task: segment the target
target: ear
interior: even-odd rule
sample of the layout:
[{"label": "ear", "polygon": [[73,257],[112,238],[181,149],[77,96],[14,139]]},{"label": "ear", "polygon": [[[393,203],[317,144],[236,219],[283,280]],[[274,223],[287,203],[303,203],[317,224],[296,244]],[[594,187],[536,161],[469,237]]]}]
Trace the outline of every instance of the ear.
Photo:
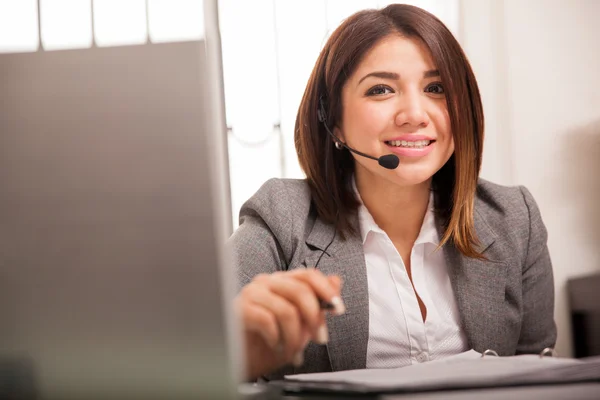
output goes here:
[{"label": "ear", "polygon": [[340,127],[336,126],[335,126],[333,130],[333,132],[337,138],[338,138],[345,143],[346,141],[343,131]]}]

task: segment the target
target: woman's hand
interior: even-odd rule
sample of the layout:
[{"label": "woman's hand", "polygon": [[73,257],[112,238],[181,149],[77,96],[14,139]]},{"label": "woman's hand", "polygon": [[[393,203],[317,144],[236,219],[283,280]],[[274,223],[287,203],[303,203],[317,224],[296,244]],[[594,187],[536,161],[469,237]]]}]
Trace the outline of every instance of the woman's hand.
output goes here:
[{"label": "woman's hand", "polygon": [[235,308],[243,324],[247,365],[246,374],[248,379],[255,379],[289,363],[298,366],[302,364],[304,349],[310,340],[320,344],[326,344],[328,340],[328,333],[325,321],[325,313],[320,306],[319,300],[331,303],[334,307],[333,314],[338,315],[345,313],[345,309],[340,296],[341,280],[336,276],[327,277],[314,268],[259,275],[243,288],[235,300]]}]

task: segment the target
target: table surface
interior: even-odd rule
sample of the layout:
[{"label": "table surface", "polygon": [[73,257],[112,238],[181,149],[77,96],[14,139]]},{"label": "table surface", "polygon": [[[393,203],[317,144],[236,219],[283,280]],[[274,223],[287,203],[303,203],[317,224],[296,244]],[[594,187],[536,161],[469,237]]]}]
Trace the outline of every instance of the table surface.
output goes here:
[{"label": "table surface", "polygon": [[565,399],[574,400],[595,400],[600,399],[600,382],[581,383],[554,385],[545,385],[480,389],[426,392],[418,393],[393,394],[374,396],[355,396],[332,394],[325,394],[301,395],[289,394],[281,396],[267,396],[253,397],[252,400],[258,399],[263,400],[277,399],[286,400],[346,400],[350,399],[373,400],[403,400],[407,399],[416,400],[477,400],[481,399],[492,400],[504,400],[508,398],[535,400],[561,400]]},{"label": "table surface", "polygon": [[283,396],[282,399],[287,400],[317,400],[348,399],[395,400],[478,400],[482,399],[489,400],[521,399],[534,400],[596,400],[600,399],[600,383],[583,383],[579,384],[538,386],[499,388],[479,390],[468,390],[433,392],[417,393],[394,395],[383,395],[376,397],[370,397],[326,396],[322,395],[316,396]]}]

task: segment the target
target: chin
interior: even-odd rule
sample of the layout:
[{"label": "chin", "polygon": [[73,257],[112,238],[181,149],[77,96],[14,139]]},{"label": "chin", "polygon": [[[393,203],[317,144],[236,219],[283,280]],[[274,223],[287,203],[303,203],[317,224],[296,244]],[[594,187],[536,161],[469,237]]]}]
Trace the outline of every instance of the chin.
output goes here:
[{"label": "chin", "polygon": [[400,165],[395,171],[389,171],[392,172],[392,178],[395,183],[401,186],[413,186],[425,184],[429,184],[435,172],[433,169],[429,171],[424,171],[422,170],[416,171],[411,168],[410,170],[403,170]]},{"label": "chin", "polygon": [[429,175],[425,174],[413,174],[397,173],[393,174],[390,180],[395,184],[401,186],[414,186],[426,184],[430,184],[433,174]]}]

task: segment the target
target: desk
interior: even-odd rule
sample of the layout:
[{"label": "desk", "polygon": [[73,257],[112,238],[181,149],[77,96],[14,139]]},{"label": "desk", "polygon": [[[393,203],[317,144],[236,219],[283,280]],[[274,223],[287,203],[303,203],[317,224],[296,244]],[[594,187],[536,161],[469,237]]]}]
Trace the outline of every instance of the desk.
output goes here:
[{"label": "desk", "polygon": [[559,385],[531,386],[498,388],[492,389],[480,389],[416,393],[389,395],[371,396],[354,396],[330,394],[308,395],[285,395],[280,397],[281,400],[346,400],[350,399],[373,400],[476,400],[484,399],[489,400],[521,399],[534,400],[561,400],[565,399],[576,400],[596,400],[600,398],[600,382],[593,382],[589,383],[583,383]]},{"label": "desk", "polygon": [[596,400],[600,398],[600,383],[596,382],[590,383],[583,383],[560,385],[530,386],[498,388],[494,389],[468,390],[422,393],[416,394],[394,395],[381,396],[379,400],[458,400],[478,400],[482,399],[489,400],[522,399],[533,400],[562,400],[566,399],[579,400]]}]

